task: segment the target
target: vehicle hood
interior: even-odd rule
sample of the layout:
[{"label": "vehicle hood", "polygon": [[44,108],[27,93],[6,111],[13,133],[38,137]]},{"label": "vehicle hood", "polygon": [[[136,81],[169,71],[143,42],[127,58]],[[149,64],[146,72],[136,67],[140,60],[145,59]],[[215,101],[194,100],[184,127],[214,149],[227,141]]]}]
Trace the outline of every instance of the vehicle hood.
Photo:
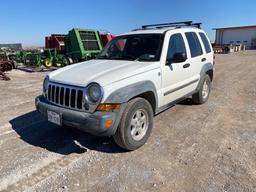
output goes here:
[{"label": "vehicle hood", "polygon": [[158,68],[157,62],[145,62],[133,61],[111,60],[91,60],[67,66],[50,73],[49,75],[50,81],[58,83],[73,85],[80,86],[85,86],[92,82],[98,83],[102,86],[105,86],[114,82],[119,81],[132,76],[148,71]]}]

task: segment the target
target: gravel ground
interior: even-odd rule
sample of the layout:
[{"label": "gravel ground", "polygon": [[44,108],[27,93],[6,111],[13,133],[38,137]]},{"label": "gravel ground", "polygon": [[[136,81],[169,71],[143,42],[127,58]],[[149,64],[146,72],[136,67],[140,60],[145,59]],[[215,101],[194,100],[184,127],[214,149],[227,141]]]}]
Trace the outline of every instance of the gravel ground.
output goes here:
[{"label": "gravel ground", "polygon": [[256,51],[248,51],[226,55],[216,55],[216,72],[209,101],[203,105],[193,105],[189,99],[156,116],[153,131],[147,144],[138,150],[131,152],[125,152],[116,146],[112,139],[95,137],[71,128],[61,128],[50,123],[34,110],[34,98],[41,93],[42,81],[45,73],[31,73],[15,70],[8,73],[12,80],[8,82],[0,81],[0,107],[1,111],[0,124],[0,191],[92,191],[117,192],[130,191],[134,192],[149,191],[186,191],[190,192],[207,191],[256,191],[256,63]]}]

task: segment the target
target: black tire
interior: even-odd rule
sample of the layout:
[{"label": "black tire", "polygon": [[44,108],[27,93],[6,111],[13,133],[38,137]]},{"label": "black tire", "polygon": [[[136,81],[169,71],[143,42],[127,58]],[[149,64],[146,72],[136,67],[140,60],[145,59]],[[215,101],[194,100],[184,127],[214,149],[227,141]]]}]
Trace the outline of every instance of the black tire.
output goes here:
[{"label": "black tire", "polygon": [[[142,98],[136,98],[130,101],[129,101],[121,119],[120,123],[116,132],[114,136],[113,136],[115,143],[121,147],[122,148],[131,151],[137,149],[145,144],[149,137],[152,130],[153,124],[153,111],[151,106],[149,102],[146,100]],[[138,137],[139,135],[138,135],[132,136],[132,119],[136,116],[135,113],[137,112],[141,112],[142,114],[145,113],[145,118],[147,122],[147,123],[144,124],[145,128],[145,130],[143,134],[141,134],[142,138],[138,140],[134,139],[134,137]],[[141,126],[143,127],[143,122]]]},{"label": "black tire", "polygon": [[[192,99],[195,104],[202,104],[206,102],[207,102],[208,99],[211,91],[211,80],[209,76],[209,75],[206,74],[204,77],[203,81],[202,82],[199,86],[199,91],[196,93],[192,95]],[[206,95],[203,93],[204,89],[205,82],[208,88],[208,94]]]}]

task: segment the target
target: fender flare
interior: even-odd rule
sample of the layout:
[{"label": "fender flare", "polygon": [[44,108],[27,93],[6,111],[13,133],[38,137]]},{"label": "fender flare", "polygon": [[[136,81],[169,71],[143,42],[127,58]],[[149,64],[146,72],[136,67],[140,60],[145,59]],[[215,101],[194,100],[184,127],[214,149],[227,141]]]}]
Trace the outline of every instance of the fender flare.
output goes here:
[{"label": "fender flare", "polygon": [[205,64],[204,64],[200,72],[200,79],[196,89],[196,92],[198,92],[203,83],[204,77],[207,72],[207,71],[212,70],[213,70],[213,64],[211,63],[207,63]]},{"label": "fender flare", "polygon": [[142,81],[132,84],[129,85],[116,90],[108,96],[104,102],[105,103],[125,103],[129,101],[131,99],[141,94],[148,92],[153,92],[155,98],[156,106],[157,108],[158,104],[158,100],[156,88],[152,81],[146,80],[147,81]]}]

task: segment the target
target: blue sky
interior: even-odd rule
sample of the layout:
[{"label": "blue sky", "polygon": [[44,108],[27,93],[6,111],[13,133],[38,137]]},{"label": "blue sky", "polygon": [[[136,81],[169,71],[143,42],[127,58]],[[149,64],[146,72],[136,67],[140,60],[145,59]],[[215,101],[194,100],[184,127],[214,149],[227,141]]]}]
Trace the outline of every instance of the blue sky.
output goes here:
[{"label": "blue sky", "polygon": [[42,1],[36,0],[7,0],[1,1],[0,10],[1,25],[0,36],[0,43],[6,43],[21,42],[25,46],[40,46],[44,45],[44,37],[49,34],[56,33],[66,33],[73,28],[90,28],[109,31],[114,34],[118,34],[126,32],[139,27],[143,24],[147,24],[168,22],[190,20],[203,23],[203,28],[212,40],[216,37],[212,28],[226,26],[249,25],[256,25],[256,0],[224,0],[226,1],[216,0],[212,1],[208,0],[119,0],[110,0],[106,1],[100,0],[96,1],[76,0],[46,0]]}]

